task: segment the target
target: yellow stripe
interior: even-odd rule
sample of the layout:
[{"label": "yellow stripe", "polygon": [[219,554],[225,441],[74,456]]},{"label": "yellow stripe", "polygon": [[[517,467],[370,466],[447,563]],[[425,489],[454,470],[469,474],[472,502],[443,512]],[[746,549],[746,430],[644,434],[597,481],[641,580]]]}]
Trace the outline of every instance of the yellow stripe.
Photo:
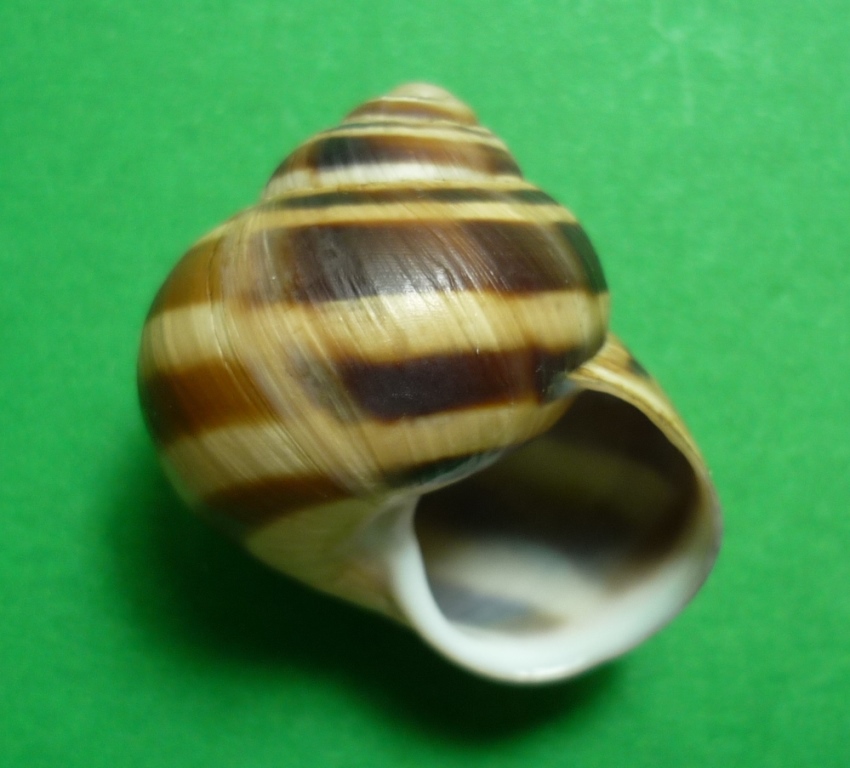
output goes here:
[{"label": "yellow stripe", "polygon": [[427,221],[480,221],[534,223],[576,223],[576,217],[571,211],[557,204],[525,204],[513,202],[422,202],[340,205],[336,205],[318,208],[258,210],[246,220],[246,234],[253,234],[267,229],[349,223],[420,221],[427,227]]},{"label": "yellow stripe", "polygon": [[252,332],[252,341],[265,348],[265,353],[279,358],[283,351],[325,356],[355,356],[367,362],[386,362],[405,357],[471,352],[487,352],[534,347],[555,352],[584,343],[586,329],[603,325],[607,316],[608,297],[572,289],[511,297],[469,291],[372,296],[354,300],[305,305],[268,304],[231,314],[225,304],[196,305],[168,310],[151,318],[146,326],[142,359],[142,372],[178,370],[213,361],[227,361],[234,354],[215,333],[214,315],[233,332]]},{"label": "yellow stripe", "polygon": [[426,123],[423,130],[421,122],[410,122],[404,125],[370,125],[344,124],[338,128],[316,135],[298,147],[298,151],[323,140],[350,137],[373,137],[394,136],[418,139],[431,139],[462,143],[471,143],[489,146],[509,151],[505,143],[493,134],[485,129],[480,132],[473,133],[467,128],[453,128],[451,124],[434,126]]},{"label": "yellow stripe", "polygon": [[[514,175],[489,176],[475,180],[475,187],[483,191],[500,191],[509,192],[523,190],[539,190],[536,186]],[[417,188],[421,188],[425,192],[447,189],[469,189],[470,181],[462,177],[457,179],[429,180],[422,180],[417,182]],[[305,192],[316,193],[315,189],[306,190],[295,188],[281,190],[275,189],[276,183],[272,181],[263,193],[263,200],[285,200],[292,197],[301,197]],[[410,181],[402,180],[373,180],[369,185],[369,192],[402,191],[410,191]],[[361,185],[355,185],[347,188],[353,191],[362,191]],[[344,185],[333,189],[333,191],[347,191]]]},{"label": "yellow stripe", "polygon": [[[424,123],[447,122],[480,128],[475,118],[474,112],[464,103],[454,97],[442,98],[438,100],[424,99],[414,96],[392,95],[388,94],[360,105],[355,111],[365,110],[362,114],[354,116],[348,116],[344,119],[343,124],[348,124],[360,121],[394,119],[398,116],[410,121],[419,121]],[[419,107],[426,111],[431,107],[437,112],[415,117],[403,111],[399,112],[392,110],[393,105],[398,105]],[[389,106],[389,110],[384,109]]]},{"label": "yellow stripe", "polygon": [[[318,410],[302,414],[290,431],[273,422],[225,427],[181,439],[165,448],[165,457],[178,475],[191,481],[190,492],[202,497],[247,483],[322,473],[345,485],[363,490],[384,475],[424,463],[495,449],[527,440],[550,427],[568,406],[565,400],[542,406],[531,400],[521,403],[477,408],[389,423],[370,421],[345,424]],[[308,447],[300,445],[295,433],[306,435],[312,444]]]},{"label": "yellow stripe", "polygon": [[411,183],[443,188],[450,183],[471,183],[488,188],[497,188],[512,179],[516,182],[516,174],[493,175],[488,172],[474,170],[463,166],[427,164],[415,162],[401,162],[397,163],[363,164],[346,166],[322,171],[301,169],[286,173],[274,179],[268,184],[264,193],[264,199],[276,198],[281,195],[326,190],[338,191],[347,188],[357,188],[366,185],[377,187],[392,184],[409,187]]}]

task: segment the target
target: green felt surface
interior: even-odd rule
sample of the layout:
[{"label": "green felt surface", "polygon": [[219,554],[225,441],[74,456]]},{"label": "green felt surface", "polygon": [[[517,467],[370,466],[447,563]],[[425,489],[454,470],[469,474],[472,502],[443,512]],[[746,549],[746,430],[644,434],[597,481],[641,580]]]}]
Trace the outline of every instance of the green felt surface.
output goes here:
[{"label": "green felt surface", "polygon": [[[720,2],[418,2],[150,2],[5,0],[0,6],[0,260],[0,388],[0,764],[12,766],[509,766],[850,766],[850,386],[850,130],[850,7],[844,0]],[[614,326],[664,385],[693,429],[713,469],[726,511],[726,539],[720,562],[704,591],[676,622],[631,655],[575,682],[534,690],[499,687],[453,669],[400,628],[309,592],[266,570],[183,512],[158,469],[136,407],[133,371],[140,328],[151,297],[174,260],[196,236],[254,199],[269,172],[293,145],[366,98],[412,78],[436,81],[465,99],[510,144],[527,175],[579,213],[601,253],[614,296]]]}]

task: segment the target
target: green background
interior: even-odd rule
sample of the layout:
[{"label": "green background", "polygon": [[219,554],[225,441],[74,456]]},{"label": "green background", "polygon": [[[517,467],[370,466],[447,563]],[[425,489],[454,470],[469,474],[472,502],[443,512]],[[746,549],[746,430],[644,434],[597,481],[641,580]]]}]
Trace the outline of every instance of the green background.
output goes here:
[{"label": "green background", "polygon": [[[850,275],[850,7],[845,1],[467,2],[250,1],[144,2],[3,0],[0,10],[0,298],[0,463],[0,764],[13,766],[609,766],[845,766],[850,764],[850,391]],[[602,255],[614,296],[614,326],[663,384],[689,422],[712,467],[726,511],[726,540],[718,567],[698,599],[669,628],[626,658],[571,683],[531,690],[500,687],[453,669],[398,627],[303,589],[269,572],[186,514],[162,478],[136,408],[133,369],[141,323],[153,294],[174,260],[195,237],[254,199],[274,165],[298,142],[364,99],[411,79],[435,81],[466,100],[511,146],[528,176],[579,213]]]}]

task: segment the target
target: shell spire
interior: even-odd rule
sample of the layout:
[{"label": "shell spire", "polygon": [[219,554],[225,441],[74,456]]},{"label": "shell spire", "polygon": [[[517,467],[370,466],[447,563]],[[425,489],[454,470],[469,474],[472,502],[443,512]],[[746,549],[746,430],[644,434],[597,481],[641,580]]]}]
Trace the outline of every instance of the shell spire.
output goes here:
[{"label": "shell spire", "polygon": [[443,88],[427,83],[410,83],[398,87],[381,97],[368,101],[349,113],[344,120],[345,123],[366,122],[383,119],[393,119],[433,123],[441,121],[469,127],[478,126],[478,121],[475,114],[470,107]]},{"label": "shell spire", "polygon": [[473,110],[442,88],[418,83],[397,88],[386,95],[369,101],[351,111],[338,127],[318,134],[300,146],[276,169],[262,196],[267,199],[296,192],[399,183],[437,183],[480,184],[493,188],[517,186],[523,175],[506,145],[489,130],[479,125]]}]

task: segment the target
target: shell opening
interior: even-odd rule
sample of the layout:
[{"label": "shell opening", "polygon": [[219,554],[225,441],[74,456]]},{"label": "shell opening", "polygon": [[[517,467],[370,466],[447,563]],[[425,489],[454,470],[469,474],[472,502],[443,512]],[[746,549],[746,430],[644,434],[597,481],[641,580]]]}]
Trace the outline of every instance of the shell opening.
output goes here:
[{"label": "shell opening", "polygon": [[669,621],[701,586],[715,558],[718,534],[712,493],[688,461],[653,422],[634,407],[608,394],[586,391],[553,430],[467,480],[421,497],[412,520],[416,541],[398,560],[394,581],[398,597],[410,621],[433,644],[460,663],[484,675],[519,682],[552,679],[575,674],[630,649]]}]

